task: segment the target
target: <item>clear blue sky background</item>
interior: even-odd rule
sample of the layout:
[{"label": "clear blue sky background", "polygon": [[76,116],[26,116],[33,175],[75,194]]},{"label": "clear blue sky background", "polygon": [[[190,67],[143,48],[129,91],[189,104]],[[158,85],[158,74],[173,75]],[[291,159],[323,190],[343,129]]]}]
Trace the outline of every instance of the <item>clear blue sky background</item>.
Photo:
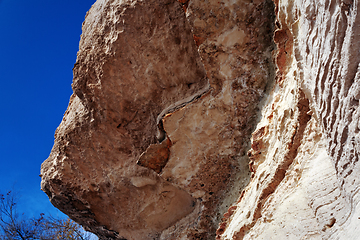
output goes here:
[{"label": "clear blue sky background", "polygon": [[15,189],[21,194],[20,211],[29,215],[38,216],[42,211],[46,214],[59,215],[59,211],[51,205],[46,195],[40,189],[40,165],[49,156],[54,140],[54,132],[61,121],[71,95],[72,69],[76,59],[81,32],[81,26],[87,11],[96,0],[62,0],[58,1],[44,0],[0,0],[0,139],[0,192],[8,191],[15,183]]}]

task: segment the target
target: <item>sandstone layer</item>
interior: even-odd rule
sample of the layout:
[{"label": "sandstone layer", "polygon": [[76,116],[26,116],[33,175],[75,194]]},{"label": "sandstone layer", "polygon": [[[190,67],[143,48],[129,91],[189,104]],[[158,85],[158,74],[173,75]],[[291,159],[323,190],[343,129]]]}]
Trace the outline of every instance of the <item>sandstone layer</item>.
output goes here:
[{"label": "sandstone layer", "polygon": [[217,232],[217,239],[359,239],[359,233],[359,174],[358,153],[360,149],[358,129],[359,119],[359,51],[359,1],[284,1],[280,0],[276,2],[276,27],[274,39],[277,44],[277,81],[262,112],[263,116],[252,136],[252,146],[249,152],[252,178],[236,204],[224,215],[223,221]]},{"label": "sandstone layer", "polygon": [[247,150],[251,133],[258,116],[258,104],[273,76],[272,52],[274,45],[271,38],[274,6],[271,1],[247,2],[225,2],[221,6],[214,2],[210,4],[198,1],[182,3],[168,0],[158,1],[133,1],[99,0],[92,6],[85,19],[77,61],[74,68],[73,94],[63,120],[55,133],[55,144],[49,157],[42,165],[42,187],[54,205],[90,231],[105,239],[208,239],[215,238],[216,229],[223,213],[238,198],[238,191],[248,183],[249,176]]},{"label": "sandstone layer", "polygon": [[332,239],[358,239],[360,207],[358,164],[360,116],[359,53],[359,2],[350,0],[329,0],[325,1],[305,0],[224,0],[220,1],[204,0],[98,0],[88,12],[84,23],[77,60],[74,69],[73,94],[62,122],[56,131],[54,146],[49,157],[41,166],[42,188],[55,206],[102,239]]}]

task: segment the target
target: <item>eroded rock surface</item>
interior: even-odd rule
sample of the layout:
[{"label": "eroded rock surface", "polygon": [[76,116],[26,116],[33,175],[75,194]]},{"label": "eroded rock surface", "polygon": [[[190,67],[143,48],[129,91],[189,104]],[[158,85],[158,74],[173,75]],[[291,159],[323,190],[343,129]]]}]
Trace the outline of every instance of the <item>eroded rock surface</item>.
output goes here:
[{"label": "eroded rock surface", "polygon": [[[78,56],[74,69],[73,91],[68,108],[55,135],[55,144],[49,157],[42,165],[42,187],[54,205],[75,220],[102,238],[119,239],[179,239],[208,239],[213,238],[222,214],[238,196],[231,191],[238,191],[247,184],[249,177],[246,149],[257,114],[258,104],[272,75],[271,51],[274,47],[271,39],[273,16],[273,4],[269,1],[254,3],[245,1],[240,3],[228,2],[219,7],[215,2],[209,5],[198,1],[187,2],[187,8],[176,1],[133,1],[99,0],[91,8],[84,23]],[[214,28],[212,15],[215,9],[222,24]],[[205,15],[199,15],[201,10]]]},{"label": "eroded rock surface", "polygon": [[359,180],[359,101],[360,97],[359,70],[359,1],[345,0],[316,1],[312,0],[240,0],[236,1],[188,0],[170,1],[98,0],[89,11],[84,22],[78,57],[74,69],[73,94],[63,120],[55,133],[55,144],[49,157],[42,165],[42,187],[54,205],[102,239],[355,239],[360,235]]},{"label": "eroded rock surface", "polygon": [[273,67],[271,53],[274,47],[272,40],[274,4],[270,1],[243,1],[237,2],[225,1],[221,6],[216,2],[189,1],[182,3],[175,1],[133,1],[99,0],[91,8],[84,23],[78,56],[74,69],[73,94],[62,122],[56,131],[54,147],[49,157],[42,165],[42,188],[48,195],[53,204],[72,218],[102,238],[121,239],[209,239],[213,238],[222,214],[238,198],[238,193],[248,182],[249,176],[247,150],[251,133],[256,123],[260,99],[273,78]]},{"label": "eroded rock surface", "polygon": [[89,11],[83,26],[83,31],[77,61],[74,68],[73,94],[62,122],[56,131],[54,147],[49,158],[42,166],[42,188],[49,196],[52,203],[75,220],[100,236],[112,238],[141,239],[155,238],[159,233],[193,211],[195,200],[190,194],[166,181],[151,169],[136,164],[139,157],[149,146],[163,140],[163,130],[158,128],[160,116],[187,99],[203,94],[209,88],[207,79],[182,8],[175,1],[97,1]]},{"label": "eroded rock surface", "polygon": [[263,110],[263,117],[252,135],[252,147],[249,152],[252,178],[236,204],[224,215],[223,221],[217,232],[217,239],[269,239],[269,235],[274,239],[358,239],[359,233],[359,188],[358,140],[359,106],[359,52],[357,51],[359,42],[359,1],[284,1],[280,0],[276,2],[276,27],[274,39],[277,44],[277,83],[274,87]]}]

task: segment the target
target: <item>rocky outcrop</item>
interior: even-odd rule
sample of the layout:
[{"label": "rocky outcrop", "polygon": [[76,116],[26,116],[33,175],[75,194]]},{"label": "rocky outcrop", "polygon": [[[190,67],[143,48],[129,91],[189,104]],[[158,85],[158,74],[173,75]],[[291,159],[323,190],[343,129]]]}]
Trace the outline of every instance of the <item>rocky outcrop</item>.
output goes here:
[{"label": "rocky outcrop", "polygon": [[181,0],[139,1],[98,0],[88,12],[84,24],[77,61],[74,68],[73,94],[62,122],[56,131],[54,146],[49,157],[41,166],[42,188],[56,207],[103,239],[267,239],[271,238],[288,239],[356,239],[358,221],[358,150],[359,89],[358,78],[358,15],[358,1],[283,1],[257,0],[221,1]]},{"label": "rocky outcrop", "polygon": [[359,42],[358,29],[359,20],[358,1],[281,1],[276,1],[276,28],[274,38],[278,47],[276,61],[278,67],[277,83],[269,97],[266,106],[262,109],[263,117],[252,135],[252,146],[249,152],[252,180],[242,194],[236,205],[229,210],[217,232],[217,239],[266,239],[270,237],[284,239],[358,239],[359,232],[356,227],[359,223],[359,198],[358,155],[359,147],[358,134],[359,96],[358,69],[360,58],[357,50]]},{"label": "rocky outcrop", "polygon": [[[84,24],[77,61],[74,68],[73,94],[62,122],[56,132],[54,146],[50,156],[42,166],[42,188],[48,195],[53,204],[89,230],[105,238],[143,239],[214,238],[222,214],[238,196],[232,192],[243,188],[248,182],[249,174],[246,150],[249,144],[249,137],[254,126],[257,115],[258,103],[272,77],[270,73],[272,69],[271,52],[273,45],[271,38],[273,17],[273,5],[271,1],[255,3],[228,3],[222,6],[191,2],[186,9],[180,2],[166,0],[162,1],[97,1],[88,12]],[[217,13],[225,16],[214,18],[215,8]],[[214,21],[218,21],[219,26],[214,27]]]},{"label": "rocky outcrop", "polygon": [[190,194],[162,178],[152,169],[135,164],[141,155],[152,144],[159,142],[168,142],[161,126],[161,116],[194,98],[201,96],[209,88],[204,68],[200,60],[182,9],[177,2],[167,1],[124,2],[119,1],[97,1],[86,16],[77,61],[74,68],[73,94],[62,122],[56,131],[54,147],[49,158],[42,166],[42,188],[49,196],[53,204],[75,220],[95,233],[106,238],[146,239],[155,237],[162,231],[193,211],[196,201]]}]

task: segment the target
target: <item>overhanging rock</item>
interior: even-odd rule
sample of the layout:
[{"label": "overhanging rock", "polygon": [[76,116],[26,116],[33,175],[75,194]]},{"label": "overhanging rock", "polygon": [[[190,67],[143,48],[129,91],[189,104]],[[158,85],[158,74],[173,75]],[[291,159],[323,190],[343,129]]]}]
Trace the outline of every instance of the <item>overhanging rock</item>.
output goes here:
[{"label": "overhanging rock", "polygon": [[181,2],[166,0],[155,1],[151,0],[142,1],[98,0],[89,11],[85,19],[77,60],[74,69],[73,94],[62,122],[56,131],[54,147],[49,157],[42,165],[42,189],[47,193],[53,205],[103,239],[213,239],[222,215],[238,197],[239,192],[247,185],[250,177],[248,166],[249,161],[246,153],[250,146],[250,136],[258,120],[261,101],[275,76],[272,52],[274,45],[272,40],[274,17],[274,6],[272,1],[204,2],[198,0]]}]

